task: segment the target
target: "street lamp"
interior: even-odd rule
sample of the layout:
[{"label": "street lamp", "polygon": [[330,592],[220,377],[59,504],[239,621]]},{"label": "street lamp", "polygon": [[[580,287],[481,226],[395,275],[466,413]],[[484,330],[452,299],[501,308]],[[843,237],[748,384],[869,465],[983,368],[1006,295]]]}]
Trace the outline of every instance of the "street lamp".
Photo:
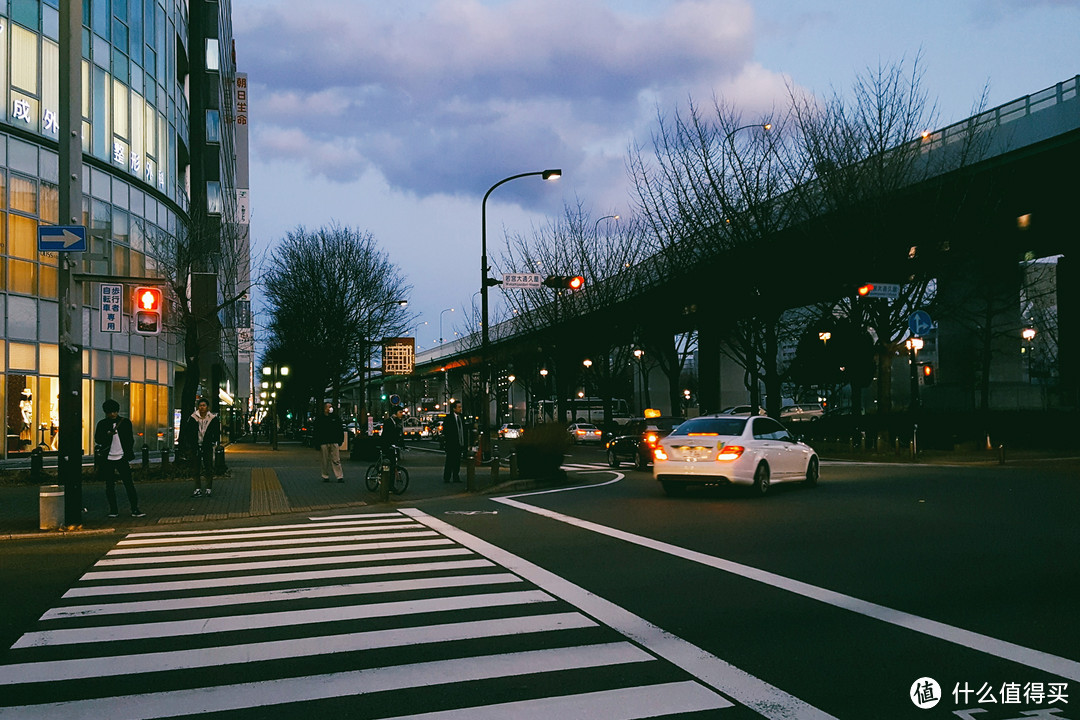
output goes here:
[{"label": "street lamp", "polygon": [[521,173],[507,177],[492,185],[483,196],[482,205],[481,308],[481,348],[480,359],[481,403],[480,438],[481,458],[485,449],[490,448],[490,426],[491,422],[490,395],[490,379],[487,364],[489,356],[489,312],[488,289],[491,284],[495,284],[494,279],[487,277],[489,272],[486,233],[486,201],[493,191],[500,186],[515,179],[532,176],[540,176],[545,180],[561,178],[561,169],[547,169],[549,170]]},{"label": "street lamp", "polygon": [[515,375],[511,374],[507,376],[508,384],[507,393],[509,413],[509,422],[514,424],[514,408],[512,386],[516,379]]},{"label": "street lamp", "polygon": [[449,308],[441,311],[440,314],[440,334],[439,341],[440,345],[444,342],[443,327],[443,315],[447,312],[453,312],[456,310],[453,308]]},{"label": "street lamp", "polygon": [[755,128],[759,127],[766,131],[771,130],[772,124],[770,123],[752,123],[754,124],[743,125],[727,133],[724,141],[730,143],[732,147],[732,151],[734,152],[734,145],[733,138],[735,134],[742,130],[747,129]]},{"label": "street lamp", "polygon": [[612,215],[607,215],[600,218],[594,223],[594,236],[597,235],[598,228],[599,222],[600,222],[606,219],[613,219],[617,221],[621,218],[617,213]]},{"label": "street lamp", "polygon": [[1023,349],[1027,357],[1027,371],[1029,385],[1032,380],[1032,342],[1037,333],[1037,331],[1032,327],[1027,327],[1022,330],[1021,334],[1027,346]]},{"label": "street lamp", "polygon": [[268,392],[264,394],[271,406],[271,419],[270,438],[271,448],[277,451],[278,415],[278,405],[277,392],[282,386],[281,378],[289,376],[289,366],[270,365],[262,368],[263,381],[261,386]]}]

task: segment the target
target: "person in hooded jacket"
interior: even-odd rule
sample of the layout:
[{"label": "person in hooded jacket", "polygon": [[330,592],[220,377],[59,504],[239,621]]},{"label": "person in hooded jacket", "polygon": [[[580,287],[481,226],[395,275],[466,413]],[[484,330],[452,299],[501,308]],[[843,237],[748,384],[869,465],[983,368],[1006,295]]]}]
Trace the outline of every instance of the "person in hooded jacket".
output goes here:
[{"label": "person in hooded jacket", "polygon": [[[182,423],[178,440],[181,448],[186,453],[192,464],[195,487],[192,497],[212,496],[214,452],[220,438],[220,424],[218,416],[210,411],[208,400],[199,398],[196,410]],[[201,482],[204,476],[206,480],[205,490]]]}]

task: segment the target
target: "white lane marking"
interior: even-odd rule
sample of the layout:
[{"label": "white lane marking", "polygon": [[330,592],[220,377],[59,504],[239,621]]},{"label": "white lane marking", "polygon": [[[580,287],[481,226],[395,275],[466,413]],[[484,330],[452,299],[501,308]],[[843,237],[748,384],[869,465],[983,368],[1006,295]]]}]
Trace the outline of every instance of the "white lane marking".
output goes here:
[{"label": "white lane marking", "polygon": [[484,559],[467,560],[324,569],[315,571],[265,574],[250,576],[232,576],[202,579],[187,579],[179,581],[134,583],[130,584],[77,587],[69,590],[61,597],[66,598],[94,597],[130,594],[145,594],[255,585],[304,582],[312,580],[349,578],[384,575],[457,570],[494,567],[494,563]]},{"label": "white lane marking", "polygon": [[67,720],[136,720],[229,711],[421,687],[426,687],[504,677],[651,661],[656,659],[626,641],[607,644],[531,651],[427,662],[337,673],[172,691],[0,708],[0,720],[40,720],[44,718],[63,718]]},{"label": "white lane marking", "polygon": [[[375,513],[345,516],[309,518],[313,524],[301,526],[294,524],[263,525],[239,528],[230,528],[228,532],[242,533],[247,532],[256,532],[303,527],[315,527],[321,525],[340,525],[388,522],[401,519],[400,513],[394,512],[387,513]],[[187,536],[191,537],[222,533],[222,528],[203,530],[187,530],[144,532],[135,532],[127,534],[125,538],[163,538]],[[348,521],[350,522],[330,522],[336,520]]]},{"label": "white lane marking", "polygon": [[257,592],[236,593],[219,595],[58,607],[49,610],[42,616],[41,620],[136,613],[171,611],[201,608],[213,608],[237,605],[270,603],[297,600],[337,598],[342,597],[458,587],[466,587],[521,582],[520,578],[509,573],[487,573],[461,576],[449,576],[387,581],[376,581],[320,586],[308,586]]},{"label": "white lane marking", "polygon": [[[303,567],[319,565],[391,561],[406,559],[439,557],[472,553],[462,548],[446,548],[447,549],[365,553],[356,555],[336,555],[325,557],[309,557],[286,560],[259,562],[232,563],[191,567],[167,567],[138,570],[104,571],[89,571],[79,580],[83,582],[88,581],[165,577],[198,574],[226,573],[292,567]],[[439,544],[450,544],[440,540]]]},{"label": "white lane marking", "polygon": [[60,681],[95,677],[169,671],[303,657],[444,642],[485,637],[492,637],[596,627],[596,623],[578,612],[567,612],[487,620],[390,629],[285,640],[137,654],[26,663],[0,666],[0,685]]},{"label": "white lane marking", "polygon": [[528,496],[524,494],[492,500],[574,526],[714,568],[910,630],[1072,680],[1080,681],[1080,662],[1057,656],[894,609],[745,565],[659,541],[517,501],[512,498]]},{"label": "white lane marking", "polygon": [[564,600],[656,654],[681,668],[708,685],[726,694],[771,720],[836,720],[832,716],[726,662],[696,646],[667,632],[622,608],[534,564],[416,509],[401,509],[404,513],[524,578],[552,595]]},{"label": "white lane marking", "polygon": [[356,519],[384,517],[396,517],[400,518],[401,514],[396,511],[384,513],[356,513],[340,515],[322,516],[309,516],[308,520],[313,522]]},{"label": "white lane marking", "polygon": [[209,561],[247,559],[261,557],[282,557],[290,555],[300,555],[325,554],[371,550],[386,550],[409,547],[425,547],[448,544],[450,542],[442,538],[394,542],[358,543],[340,546],[324,545],[313,547],[292,547],[230,552],[198,553],[160,556],[107,558],[97,561],[93,567],[121,567],[139,565],[160,565]]},{"label": "white lane marking", "polygon": [[550,720],[554,718],[586,718],[590,720],[635,720],[684,713],[723,709],[734,705],[720,695],[693,681],[684,681],[554,697],[394,717],[384,720],[507,720]]},{"label": "white lane marking", "polygon": [[195,551],[222,550],[241,548],[270,547],[279,547],[302,544],[360,542],[428,537],[435,534],[427,531],[405,531],[389,533],[376,533],[368,535],[344,535],[328,537],[286,538],[274,540],[207,543],[179,546],[154,546],[120,549],[110,551],[109,555],[143,554],[150,553],[179,553]]},{"label": "white lane marking", "polygon": [[555,601],[549,594],[539,591],[520,591],[469,595],[465,598],[457,596],[355,605],[336,608],[323,608],[184,620],[79,628],[67,628],[26,633],[13,645],[12,649],[84,643],[107,642],[216,633],[331,622],[436,612],[447,612],[471,608],[511,606]]},{"label": "white lane marking", "polygon": [[115,554],[121,551],[130,552],[149,552],[154,550],[143,546],[154,545],[173,544],[183,549],[184,543],[203,542],[225,542],[233,540],[245,540],[255,538],[306,537],[339,533],[343,530],[350,530],[360,532],[367,532],[412,529],[416,527],[416,523],[396,521],[392,523],[388,522],[373,526],[369,525],[359,526],[351,524],[345,527],[326,527],[294,526],[293,530],[278,530],[262,532],[246,532],[242,533],[226,532],[196,537],[184,537],[128,539],[117,542],[117,549],[112,550],[107,554]]}]

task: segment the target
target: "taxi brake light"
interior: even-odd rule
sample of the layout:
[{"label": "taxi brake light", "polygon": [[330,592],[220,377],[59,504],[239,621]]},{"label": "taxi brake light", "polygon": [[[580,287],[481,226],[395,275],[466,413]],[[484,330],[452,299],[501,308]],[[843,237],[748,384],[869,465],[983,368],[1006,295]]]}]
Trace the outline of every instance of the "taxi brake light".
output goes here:
[{"label": "taxi brake light", "polygon": [[658,435],[654,433],[648,433],[644,439],[647,445],[654,448],[659,439]]},{"label": "taxi brake light", "polygon": [[668,460],[668,456],[665,452],[662,446],[658,446],[654,448],[653,453],[654,460],[659,461],[664,461]]}]

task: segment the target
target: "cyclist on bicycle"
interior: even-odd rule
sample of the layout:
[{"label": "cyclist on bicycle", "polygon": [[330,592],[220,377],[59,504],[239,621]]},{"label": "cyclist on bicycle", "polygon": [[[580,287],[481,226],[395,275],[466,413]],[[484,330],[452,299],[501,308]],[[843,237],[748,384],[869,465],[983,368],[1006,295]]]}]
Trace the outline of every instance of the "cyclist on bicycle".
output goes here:
[{"label": "cyclist on bicycle", "polygon": [[398,406],[392,410],[390,417],[384,422],[381,437],[385,456],[390,459],[391,467],[391,478],[396,473],[398,457],[397,449],[403,442],[403,423],[404,407]]}]

